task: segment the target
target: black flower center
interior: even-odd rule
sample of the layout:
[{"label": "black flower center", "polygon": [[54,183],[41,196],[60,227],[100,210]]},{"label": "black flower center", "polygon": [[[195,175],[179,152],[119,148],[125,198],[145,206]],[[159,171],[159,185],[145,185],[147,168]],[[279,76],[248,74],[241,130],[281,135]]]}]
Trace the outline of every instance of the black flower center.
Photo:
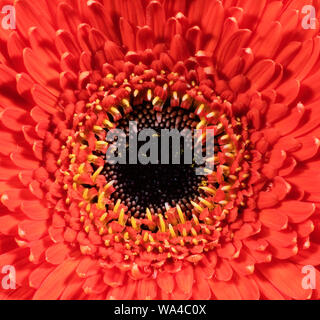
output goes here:
[{"label": "black flower center", "polygon": [[[195,163],[184,164],[184,140],[180,139],[180,149],[173,151],[173,144],[169,143],[169,164],[161,164],[161,144],[159,138],[158,150],[159,164],[106,164],[104,171],[105,175],[115,181],[114,186],[116,190],[111,197],[116,201],[120,198],[128,208],[128,213],[137,218],[144,218],[147,207],[154,214],[165,213],[168,206],[175,207],[178,203],[187,215],[191,215],[192,207],[191,201],[197,201],[198,196],[200,196],[199,186],[206,181],[206,177],[196,175]],[[191,111],[180,108],[173,108],[166,104],[161,112],[156,112],[150,103],[144,102],[140,105],[135,106],[134,110],[124,118],[119,121],[117,128],[123,130],[129,138],[129,122],[133,121],[137,124],[138,134],[144,129],[153,129],[160,137],[161,129],[176,129],[180,132],[185,129],[195,129],[199,120],[197,116]],[[173,156],[174,152],[179,152],[180,164],[173,164]],[[129,150],[127,147],[127,160],[129,157]],[[138,150],[143,143],[139,142]]]}]

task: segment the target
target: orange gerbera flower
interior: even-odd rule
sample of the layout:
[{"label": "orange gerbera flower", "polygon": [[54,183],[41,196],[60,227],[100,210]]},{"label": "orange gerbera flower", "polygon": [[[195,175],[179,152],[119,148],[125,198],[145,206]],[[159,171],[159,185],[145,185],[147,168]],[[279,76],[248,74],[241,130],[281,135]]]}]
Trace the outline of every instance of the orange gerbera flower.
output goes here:
[{"label": "orange gerbera flower", "polygon": [[[16,269],[16,289],[1,290],[1,298],[24,299],[317,299],[320,291],[302,287],[302,266],[312,265],[317,280],[316,287],[320,287],[320,205],[320,126],[320,41],[318,19],[312,29],[304,30],[302,8],[311,3],[320,14],[316,0],[157,0],[36,0],[0,1],[1,6],[15,4],[17,30],[0,30],[0,266],[11,265]],[[215,170],[205,176],[195,176],[193,166],[110,165],[104,161],[108,146],[106,135],[113,127],[128,130],[128,120],[138,121],[138,128],[210,128],[215,130]]]}]

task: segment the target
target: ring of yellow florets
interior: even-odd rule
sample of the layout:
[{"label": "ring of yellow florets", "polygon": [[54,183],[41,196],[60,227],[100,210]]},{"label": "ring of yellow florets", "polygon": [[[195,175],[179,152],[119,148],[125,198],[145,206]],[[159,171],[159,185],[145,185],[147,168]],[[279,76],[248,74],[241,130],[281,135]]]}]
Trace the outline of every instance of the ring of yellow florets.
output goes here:
[{"label": "ring of yellow florets", "polygon": [[[239,205],[244,205],[244,197],[241,193],[249,176],[249,167],[246,163],[249,157],[248,152],[247,130],[245,119],[233,118],[229,111],[231,103],[221,100],[209,86],[198,86],[193,80],[190,84],[176,73],[167,74],[163,71],[158,77],[151,69],[140,75],[131,74],[130,78],[121,79],[110,72],[103,79],[99,79],[99,84],[87,83],[88,100],[79,104],[78,108],[81,112],[74,113],[72,125],[73,134],[67,137],[57,163],[60,168],[59,173],[64,176],[62,183],[66,194],[65,201],[67,206],[72,206],[75,218],[79,219],[81,226],[78,237],[81,251],[85,254],[98,255],[103,258],[111,254],[109,248],[116,248],[117,253],[121,255],[120,260],[132,260],[143,252],[149,253],[149,260],[164,261],[169,258],[186,259],[195,262],[201,259],[201,253],[215,248],[219,244],[219,240],[223,235],[224,241],[231,241],[233,236],[232,231],[225,227],[228,223],[236,220]],[[127,213],[127,207],[119,200],[115,202],[109,197],[114,191],[113,181],[101,174],[105,164],[103,159],[96,154],[107,152],[106,133],[117,126],[117,121],[132,111],[134,106],[144,101],[151,102],[156,111],[160,112],[168,98],[172,107],[191,109],[200,119],[196,129],[213,128],[221,150],[214,156],[215,169],[199,187],[204,196],[193,202],[192,218],[188,219],[178,204],[175,208],[168,207],[165,214],[153,215],[148,208],[144,219],[137,219]],[[149,230],[141,229],[142,225],[147,226]]]}]

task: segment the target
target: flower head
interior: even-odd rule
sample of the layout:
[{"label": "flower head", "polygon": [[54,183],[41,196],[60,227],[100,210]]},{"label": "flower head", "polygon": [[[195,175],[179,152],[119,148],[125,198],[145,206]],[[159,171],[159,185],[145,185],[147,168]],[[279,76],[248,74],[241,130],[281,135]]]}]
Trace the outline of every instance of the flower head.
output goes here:
[{"label": "flower head", "polygon": [[[3,298],[20,299],[318,299],[318,290],[303,289],[301,267],[312,264],[319,278],[320,249],[319,190],[319,112],[320,48],[319,25],[309,31],[302,28],[302,7],[311,1],[292,1],[170,0],[58,1],[40,0],[35,4],[25,0],[14,1],[18,30],[0,30],[1,47],[0,54],[0,197],[0,265],[12,265],[16,268],[17,288],[2,293]],[[215,134],[214,171],[200,176],[194,175],[194,164],[182,166],[117,165],[106,162],[106,154],[110,146],[106,138],[109,131],[116,128],[129,132],[129,121],[136,121],[139,129],[213,129]]]}]

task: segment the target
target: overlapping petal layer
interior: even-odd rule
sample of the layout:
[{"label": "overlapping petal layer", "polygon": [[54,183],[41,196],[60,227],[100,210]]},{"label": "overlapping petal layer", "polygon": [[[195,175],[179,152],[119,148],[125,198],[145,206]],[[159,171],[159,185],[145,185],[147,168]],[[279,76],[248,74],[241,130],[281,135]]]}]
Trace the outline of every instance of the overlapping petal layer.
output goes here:
[{"label": "overlapping petal layer", "polygon": [[[319,279],[320,249],[320,160],[319,156],[320,136],[320,42],[318,21],[314,30],[302,29],[302,6],[312,3],[319,15],[320,8],[316,1],[300,0],[277,1],[235,0],[126,1],[42,0],[37,1],[17,0],[15,4],[18,30],[0,30],[0,197],[0,265],[14,265],[17,276],[17,290],[1,291],[2,299],[296,299],[318,299],[318,290],[304,289],[300,283],[304,275],[300,269],[305,265],[313,265]],[[95,154],[106,151],[104,128],[114,128],[117,121],[142,101],[151,101],[159,114],[167,100],[175,107],[194,110],[199,119],[198,128],[213,127],[222,136],[214,174],[208,176],[208,185],[203,187],[204,195],[192,208],[192,216],[188,218],[180,206],[168,208],[165,217],[148,212],[145,219],[136,221],[129,216],[125,205],[110,198],[113,188],[112,182],[102,174],[103,160]],[[1,6],[12,2],[0,1]]]}]

